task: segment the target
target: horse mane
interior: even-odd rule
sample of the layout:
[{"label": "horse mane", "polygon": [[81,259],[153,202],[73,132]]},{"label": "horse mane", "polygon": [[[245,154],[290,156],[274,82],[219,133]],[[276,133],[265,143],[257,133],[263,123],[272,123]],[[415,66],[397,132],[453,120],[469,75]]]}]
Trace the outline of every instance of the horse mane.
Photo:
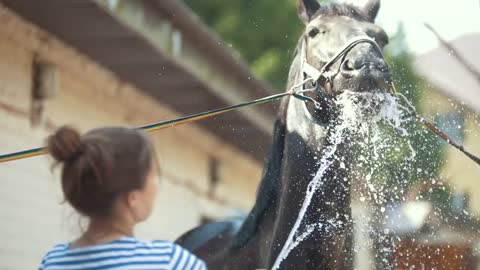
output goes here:
[{"label": "horse mane", "polygon": [[[268,155],[266,161],[261,182],[257,192],[256,202],[253,208],[250,212],[233,240],[232,249],[242,248],[255,234],[261,219],[265,215],[266,210],[276,205],[279,187],[279,181],[282,168],[285,144],[286,128],[286,116],[289,99],[288,97],[282,100],[278,115],[274,125],[274,132],[272,146]],[[342,4],[332,3],[328,5],[322,5],[319,10],[315,13],[314,17],[319,16],[347,16],[360,21],[368,21],[366,14],[357,7],[347,4]],[[287,88],[289,90],[294,83],[300,71],[299,53],[301,46],[302,40],[304,33],[298,41],[295,49],[293,53],[293,58],[288,77]]]},{"label": "horse mane", "polygon": [[257,193],[255,205],[246,218],[236,235],[231,248],[237,249],[243,247],[253,236],[257,230],[261,218],[269,207],[276,205],[279,186],[279,182],[284,152],[286,129],[286,114],[289,98],[287,97],[282,100],[278,116],[274,124],[274,132],[272,146],[266,160],[261,181]]},{"label": "horse mane", "polygon": [[[282,168],[283,159],[285,144],[287,108],[290,98],[287,97],[282,100],[280,108],[275,121],[274,126],[272,145],[269,153],[266,159],[262,178],[257,193],[255,204],[253,208],[250,212],[236,235],[231,248],[237,249],[243,247],[253,236],[258,229],[259,222],[269,207],[274,207],[277,201],[280,175]],[[288,77],[287,90],[293,85],[300,68],[300,64],[298,60],[298,54],[302,39],[300,38],[296,48],[293,53],[293,58]]]}]

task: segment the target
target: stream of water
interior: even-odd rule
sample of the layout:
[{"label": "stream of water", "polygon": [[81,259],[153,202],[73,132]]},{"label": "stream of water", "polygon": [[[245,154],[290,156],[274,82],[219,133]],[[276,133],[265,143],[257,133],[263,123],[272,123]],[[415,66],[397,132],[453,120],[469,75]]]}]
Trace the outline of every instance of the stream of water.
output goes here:
[{"label": "stream of water", "polygon": [[[315,193],[324,183],[324,175],[328,168],[337,160],[341,160],[341,156],[337,156],[337,150],[339,146],[349,134],[355,134],[355,136],[364,140],[355,140],[355,145],[361,149],[373,149],[373,160],[381,160],[380,149],[393,146],[391,141],[381,139],[382,138],[380,125],[388,125],[397,131],[400,136],[407,136],[408,132],[404,127],[405,122],[411,121],[408,109],[400,104],[398,98],[389,93],[381,92],[361,92],[345,91],[337,97],[335,103],[340,113],[337,121],[329,130],[327,140],[327,146],[323,153],[319,163],[319,168],[316,174],[308,185],[305,197],[295,223],[290,232],[286,241],[273,266],[272,270],[277,270],[293,249],[294,249],[316,229],[320,228],[335,227],[338,221],[334,220],[330,220],[306,225],[304,230],[300,231],[299,229],[306,214],[309,206]],[[372,170],[365,176],[369,187],[373,193],[375,186],[369,183],[376,166],[372,166]],[[411,152],[409,158],[413,159],[416,154],[410,144],[409,146]],[[366,159],[365,155],[358,158]]]}]

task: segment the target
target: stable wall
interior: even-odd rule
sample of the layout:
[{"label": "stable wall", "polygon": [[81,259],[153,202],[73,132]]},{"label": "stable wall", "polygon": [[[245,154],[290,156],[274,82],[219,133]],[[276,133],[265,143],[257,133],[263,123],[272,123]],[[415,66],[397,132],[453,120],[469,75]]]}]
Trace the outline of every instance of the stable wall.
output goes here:
[{"label": "stable wall", "polygon": [[[139,89],[120,79],[93,61],[49,34],[17,16],[12,12],[0,5],[0,84],[0,154],[42,146],[46,137],[61,125],[70,124],[84,131],[104,125],[121,125],[134,127],[178,117],[174,110],[147,96]],[[223,141],[192,124],[151,134],[161,158],[163,175],[157,205],[152,217],[138,228],[137,235],[145,239],[173,239],[199,223],[202,217],[220,218],[244,211],[248,211],[253,202],[262,166]],[[58,170],[51,171],[52,160],[47,156],[33,158],[0,164],[0,237],[2,241],[0,248],[0,269],[35,269],[46,251],[57,243],[70,240],[80,233],[85,224],[63,201],[58,178]],[[40,125],[33,127],[31,119],[33,63],[35,58],[52,63],[59,71],[59,91],[45,101]],[[212,177],[219,179],[216,187],[211,186]],[[213,159],[217,165],[212,168]]]}]

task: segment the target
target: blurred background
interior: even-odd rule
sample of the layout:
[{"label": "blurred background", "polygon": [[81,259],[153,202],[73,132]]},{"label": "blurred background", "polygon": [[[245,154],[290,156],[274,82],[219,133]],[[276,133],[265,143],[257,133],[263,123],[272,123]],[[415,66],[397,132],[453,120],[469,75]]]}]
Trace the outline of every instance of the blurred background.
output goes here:
[{"label": "blurred background", "polygon": [[[61,125],[70,124],[84,131],[103,125],[123,125],[135,127],[243,102],[284,91],[288,70],[295,45],[304,27],[296,17],[296,0],[247,0],[241,1],[211,0],[0,0],[0,153],[4,154],[41,146],[48,135]],[[384,238],[375,240],[373,246],[358,249],[364,259],[356,261],[357,269],[385,269],[394,264],[397,269],[411,269],[422,265],[428,269],[477,269],[479,255],[480,167],[418,125],[409,126],[410,140],[416,151],[416,160],[405,165],[408,145],[399,141],[398,151],[389,155],[382,173],[373,179],[391,192],[390,199],[380,203],[364,201],[360,187],[354,199],[353,206],[358,218],[381,214],[368,232],[381,231]],[[154,216],[140,228],[138,235],[146,239],[159,238],[172,240],[196,225],[213,220],[245,215],[253,204],[265,157],[271,141],[273,122],[278,104],[267,104],[233,112],[196,123],[161,131],[152,135],[162,161],[162,185]],[[396,1],[384,0],[376,22],[389,33],[390,41],[385,52],[398,88],[423,115],[472,152],[480,155],[480,53],[480,4],[477,0],[445,1]],[[33,269],[37,267],[44,252],[57,243],[67,241],[80,233],[86,224],[62,202],[57,170],[49,170],[53,160],[44,156],[0,164],[0,236],[3,243],[0,247],[0,269]],[[385,239],[398,243],[387,259],[371,251],[379,248]],[[360,6],[366,1],[349,1]],[[383,207],[388,211],[374,211]]]}]

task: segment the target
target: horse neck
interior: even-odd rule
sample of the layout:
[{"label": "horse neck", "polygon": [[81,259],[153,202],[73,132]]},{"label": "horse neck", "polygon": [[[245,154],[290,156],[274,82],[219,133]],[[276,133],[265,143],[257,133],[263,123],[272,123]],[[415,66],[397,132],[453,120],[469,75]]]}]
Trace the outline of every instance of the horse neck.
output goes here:
[{"label": "horse neck", "polygon": [[[306,192],[308,185],[320,166],[319,162],[322,158],[322,154],[328,145],[327,139],[328,135],[327,125],[315,124],[305,111],[301,102],[292,98],[284,100],[277,120],[274,129],[273,143],[257,195],[256,203],[236,236],[233,246],[235,250],[243,247],[253,238],[257,238],[260,250],[268,250],[268,254],[261,254],[266,257],[278,256],[279,250],[285,241],[292,226],[296,220]],[[323,218],[336,218],[340,213],[345,212],[344,217],[349,215],[348,205],[350,196],[347,182],[343,181],[343,175],[338,162],[334,162],[325,175],[324,184],[318,191],[310,208],[322,210]],[[288,89],[294,83],[298,73],[298,56],[293,63],[289,78]],[[338,202],[333,208],[330,202]]]},{"label": "horse neck", "polygon": [[[301,189],[295,194],[305,194],[308,184],[312,181],[313,177],[317,172],[320,166],[331,163],[323,178],[324,182],[323,188],[330,188],[340,186],[335,182],[337,177],[344,177],[343,168],[347,162],[339,162],[339,157],[346,157],[345,152],[349,152],[349,144],[341,138],[340,142],[332,142],[331,137],[339,134],[333,134],[336,132],[332,122],[326,123],[313,118],[307,109],[304,102],[294,98],[290,98],[287,105],[284,108],[285,126],[283,147],[282,164],[279,177],[281,187],[279,190],[288,190],[293,186]],[[288,88],[304,79],[300,76],[300,60],[298,54],[293,61],[289,76]],[[320,203],[328,200],[328,195],[334,196],[342,194],[328,194],[323,196],[321,200],[316,200]],[[283,198],[293,195],[289,192],[277,195]],[[337,191],[343,194],[349,192],[349,189]],[[333,147],[335,151],[331,151]]]},{"label": "horse neck", "polygon": [[[349,147],[347,142],[334,143],[328,138],[335,129],[314,120],[308,112],[303,102],[291,97],[284,111],[285,121],[285,128],[283,141],[281,166],[270,168],[278,171],[268,172],[264,175],[275,175],[277,187],[275,197],[275,206],[270,215],[270,219],[262,222],[274,228],[270,233],[270,253],[268,257],[275,258],[279,253],[287,238],[290,231],[297,220],[300,209],[304,202],[309,184],[322,166],[328,165],[320,180],[321,184],[316,191],[307,209],[307,213],[303,222],[309,224],[328,221],[339,224],[349,224],[351,219],[350,200],[350,186],[346,172],[349,162],[340,158],[348,155]],[[298,56],[293,61],[289,77],[288,89],[300,80],[300,60]],[[332,238],[319,230],[317,237],[323,238],[320,242],[327,246],[332,242]],[[333,229],[332,235],[341,235],[345,236],[349,231],[339,227]],[[326,247],[330,250],[338,250],[338,248]],[[333,156],[331,149],[335,149]]]},{"label": "horse neck", "polygon": [[[283,157],[281,171],[278,179],[279,183],[277,198],[281,198],[276,207],[279,212],[293,205],[292,212],[303,202],[308,186],[317,174],[323,173],[320,180],[321,184],[316,193],[310,207],[314,209],[325,209],[323,215],[327,216],[331,215],[336,216],[340,213],[348,213],[350,198],[350,184],[347,178],[347,171],[350,164],[348,157],[350,150],[350,144],[342,139],[340,143],[334,145],[329,137],[333,136],[334,128],[329,129],[326,125],[314,124],[307,114],[302,111],[304,107],[300,101],[291,100],[287,112],[286,131]],[[296,218],[290,211],[290,220]],[[282,205],[281,201],[289,203]],[[289,219],[286,223],[291,223]]]},{"label": "horse neck", "polygon": [[[325,252],[330,253],[329,257],[321,256],[315,256],[313,264],[324,265],[332,265],[336,259],[340,258],[349,250],[351,217],[350,200],[350,184],[347,178],[345,167],[348,161],[337,158],[345,156],[349,146],[344,142],[334,145],[328,139],[331,131],[325,126],[310,123],[308,118],[302,118],[300,109],[302,104],[294,101],[288,105],[286,128],[282,164],[277,180],[278,184],[275,207],[269,216],[271,220],[265,220],[264,224],[273,229],[267,239],[272,239],[268,244],[268,266],[272,264],[279,254],[299,216],[300,209],[304,205],[308,186],[318,174],[325,168],[322,175],[319,179],[321,183],[314,193],[299,227],[299,233],[304,232],[307,226],[313,225],[317,228],[304,240],[305,246],[301,244],[297,248],[308,247],[309,251],[302,254],[308,254],[312,251],[316,254]],[[330,155],[333,145],[335,148],[334,155]]]}]

